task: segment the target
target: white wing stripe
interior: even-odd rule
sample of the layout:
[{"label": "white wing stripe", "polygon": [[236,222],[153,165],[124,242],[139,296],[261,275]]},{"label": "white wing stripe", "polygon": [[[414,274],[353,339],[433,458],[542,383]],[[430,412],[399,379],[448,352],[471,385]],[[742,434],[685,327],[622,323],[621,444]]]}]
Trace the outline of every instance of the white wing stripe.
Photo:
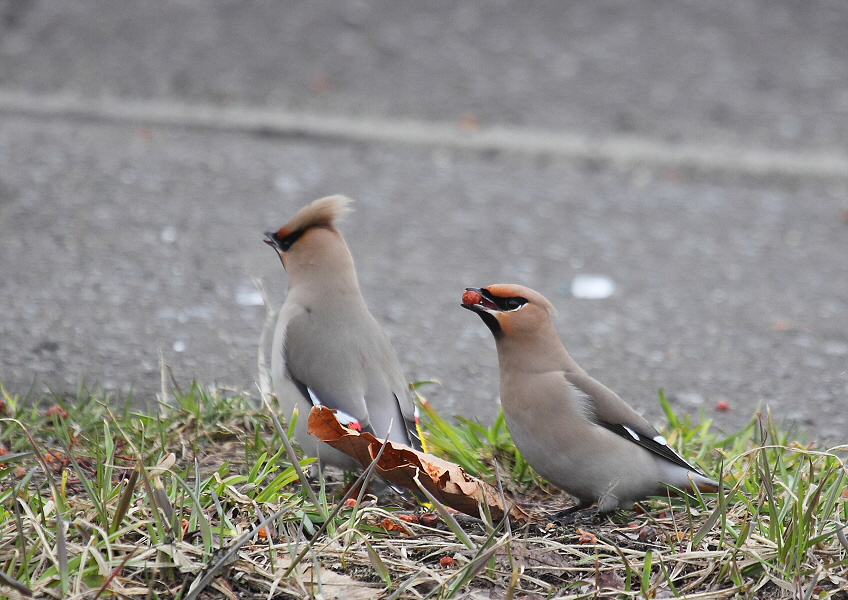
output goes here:
[{"label": "white wing stripe", "polygon": [[313,405],[314,406],[318,407],[323,405],[319,398],[317,396],[313,391],[311,388],[308,387],[306,388]]},{"label": "white wing stripe", "polygon": [[630,435],[634,440],[638,441],[641,439],[639,435],[633,430],[629,427],[625,425],[621,425]]},{"label": "white wing stripe", "polygon": [[[359,425],[359,420],[353,416],[339,409],[334,409],[336,412],[336,419],[343,425]],[[311,388],[306,388],[313,405],[317,407],[324,406],[321,401]]]}]

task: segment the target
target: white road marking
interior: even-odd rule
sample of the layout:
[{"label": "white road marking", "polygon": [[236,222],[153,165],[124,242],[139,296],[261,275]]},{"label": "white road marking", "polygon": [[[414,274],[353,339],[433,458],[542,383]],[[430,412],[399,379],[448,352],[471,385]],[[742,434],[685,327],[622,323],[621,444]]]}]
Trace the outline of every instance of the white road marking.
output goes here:
[{"label": "white road marking", "polygon": [[643,137],[611,135],[597,138],[573,132],[495,125],[472,131],[462,130],[457,123],[403,119],[314,114],[264,107],[229,107],[210,104],[190,104],[173,101],[108,98],[82,98],[66,94],[38,95],[0,91],[0,113],[59,118],[79,118],[154,125],[173,125],[231,131],[268,133],[283,136],[299,136],[360,142],[395,143],[485,151],[499,151],[533,155],[552,155],[575,159],[596,160],[622,166],[641,165],[656,167],[677,167],[755,175],[781,174],[785,176],[848,179],[848,155],[843,149],[800,150],[794,151],[732,145],[685,143],[671,143]]}]

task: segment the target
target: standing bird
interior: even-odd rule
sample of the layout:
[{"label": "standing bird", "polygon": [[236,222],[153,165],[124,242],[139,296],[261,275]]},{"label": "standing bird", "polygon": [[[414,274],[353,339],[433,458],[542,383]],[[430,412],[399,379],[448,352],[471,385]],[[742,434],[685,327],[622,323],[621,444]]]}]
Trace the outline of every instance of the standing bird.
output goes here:
[{"label": "standing bird", "polygon": [[681,489],[716,492],[719,484],[680,456],[647,421],[612,391],[588,375],[568,354],[557,335],[553,320],[555,309],[549,301],[534,290],[516,285],[493,285],[483,288],[466,288],[461,306],[478,314],[494,335],[499,360],[501,400],[507,424],[516,446],[530,465],[551,483],[576,498],[579,503],[567,512],[584,509],[596,503],[599,514],[633,506],[634,502],[663,493],[665,483]]},{"label": "standing bird", "polygon": [[337,410],[336,418],[347,427],[383,438],[392,427],[387,439],[420,449],[420,442],[416,430],[416,410],[398,359],[388,339],[368,309],[361,294],[352,256],[344,239],[334,223],[350,211],[348,197],[332,196],[317,200],[301,209],[288,223],[275,232],[267,232],[265,241],[276,250],[288,275],[288,290],[278,316],[272,347],[272,375],[275,392],[281,405],[289,416],[297,406],[300,414],[294,436],[308,456],[319,456],[322,462],[348,470],[362,468],[355,460],[307,433],[307,417],[312,407],[321,405]]}]

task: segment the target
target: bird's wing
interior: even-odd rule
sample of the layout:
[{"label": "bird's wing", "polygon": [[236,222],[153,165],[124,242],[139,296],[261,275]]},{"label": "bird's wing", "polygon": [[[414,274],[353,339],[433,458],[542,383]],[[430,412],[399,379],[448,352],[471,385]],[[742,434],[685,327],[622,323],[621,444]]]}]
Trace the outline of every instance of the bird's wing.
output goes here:
[{"label": "bird's wing", "polygon": [[687,461],[669,445],[667,440],[639,414],[608,388],[585,373],[564,372],[565,378],[575,391],[583,415],[590,421],[609,430],[665,459],[674,464],[702,475],[702,471]]},{"label": "bird's wing", "polygon": [[370,432],[381,439],[391,429],[389,439],[417,448],[421,447],[415,426],[416,414],[399,362],[387,338],[374,320],[366,317],[361,326],[355,329],[350,327],[318,328],[306,310],[292,316],[288,321],[283,344],[285,374],[297,387],[304,399],[314,405],[319,404],[336,410],[339,421],[358,430]]},{"label": "bird's wing", "polygon": [[413,414],[410,419],[404,412],[403,414],[404,422],[410,441],[410,446],[417,450],[422,450],[423,446],[419,431],[419,412],[417,406],[414,406]]},{"label": "bird's wing", "polygon": [[343,425],[360,432],[365,431],[369,432],[373,434],[374,432],[367,419],[367,415],[364,420],[360,417],[349,413],[337,407],[341,404],[335,399],[326,393],[319,392],[300,381],[289,372],[289,378],[295,385],[303,397],[314,406],[322,406],[336,410],[336,419]]},{"label": "bird's wing", "polygon": [[[402,421],[401,426],[405,429],[407,440],[404,442],[409,446],[417,450],[422,450],[422,444],[418,430],[419,412],[412,399],[408,388],[401,391],[392,393],[397,408],[397,412],[401,415]],[[404,410],[405,406],[411,406],[412,411]]]},{"label": "bird's wing", "polygon": [[338,411],[337,416],[343,424],[358,424],[356,428],[366,432],[371,430],[364,378],[358,365],[358,359],[350,344],[345,331],[326,331],[314,326],[306,311],[299,311],[288,319],[280,344],[280,350],[283,375],[293,382],[304,399],[314,406],[321,405]]},{"label": "bird's wing", "polygon": [[617,423],[615,424],[599,420],[598,424],[662,457],[672,463],[699,474],[704,474],[701,470],[687,461],[669,445],[666,439],[651,426],[648,432],[637,424]]},{"label": "bird's wing", "polygon": [[381,330],[385,343],[387,356],[386,365],[391,377],[391,391],[403,420],[403,425],[408,435],[408,445],[417,450],[422,450],[422,443],[419,433],[418,425],[419,419],[419,410],[397,357],[388,339]]},{"label": "bird's wing", "polygon": [[418,411],[410,392],[397,356],[388,338],[375,321],[372,330],[374,337],[369,344],[372,354],[369,358],[367,371],[368,387],[366,394],[366,399],[374,426],[381,435],[385,435],[385,431],[381,431],[376,421],[381,420],[384,428],[388,429],[390,420],[392,424],[392,434],[389,439],[400,441],[416,449],[421,449],[421,442],[417,429]]}]

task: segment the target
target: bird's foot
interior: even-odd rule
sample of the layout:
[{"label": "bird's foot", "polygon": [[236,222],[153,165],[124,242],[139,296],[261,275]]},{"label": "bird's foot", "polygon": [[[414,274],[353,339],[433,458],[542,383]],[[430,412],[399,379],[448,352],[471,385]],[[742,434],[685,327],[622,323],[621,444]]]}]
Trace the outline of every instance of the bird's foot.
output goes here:
[{"label": "bird's foot", "polygon": [[581,504],[576,505],[548,516],[549,519],[561,526],[572,524],[580,520],[596,517],[599,513],[597,507],[593,507]]}]

